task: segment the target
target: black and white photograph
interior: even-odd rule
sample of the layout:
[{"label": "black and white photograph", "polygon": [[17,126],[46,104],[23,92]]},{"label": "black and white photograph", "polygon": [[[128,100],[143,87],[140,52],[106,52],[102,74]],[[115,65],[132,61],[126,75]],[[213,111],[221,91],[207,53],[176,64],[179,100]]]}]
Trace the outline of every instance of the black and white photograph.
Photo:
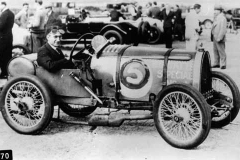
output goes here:
[{"label": "black and white photograph", "polygon": [[0,160],[164,160],[240,160],[240,115],[238,115],[240,107],[240,73],[239,69],[240,65],[240,0],[166,0],[159,1],[149,0],[0,0]]}]

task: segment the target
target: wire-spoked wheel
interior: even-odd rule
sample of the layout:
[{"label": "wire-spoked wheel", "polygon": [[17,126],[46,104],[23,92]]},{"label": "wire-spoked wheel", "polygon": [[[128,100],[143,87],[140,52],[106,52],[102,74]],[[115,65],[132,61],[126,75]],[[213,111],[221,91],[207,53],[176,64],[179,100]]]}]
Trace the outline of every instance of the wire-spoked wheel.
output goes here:
[{"label": "wire-spoked wheel", "polygon": [[223,73],[215,71],[213,71],[212,74],[212,87],[214,91],[213,97],[210,102],[210,105],[215,108],[213,108],[216,113],[212,116],[212,127],[219,128],[227,125],[235,119],[239,111],[240,103],[240,98],[239,100],[240,94],[238,88],[236,84],[230,77]]},{"label": "wire-spoked wheel", "polygon": [[211,127],[211,113],[210,108],[206,102],[203,96],[194,88],[188,85],[182,84],[173,84],[166,87],[160,92],[154,105],[154,121],[157,129],[160,134],[166,142],[175,147],[180,148],[186,149],[193,148],[199,145],[204,141],[208,134]]},{"label": "wire-spoked wheel", "polygon": [[2,89],[1,96],[0,104],[2,107],[2,114],[4,119],[11,128],[17,132],[24,134],[36,134],[40,132],[46,128],[50,121],[52,117],[53,112],[53,108],[51,102],[51,97],[50,93],[47,88],[37,77],[33,76],[22,76],[14,78],[7,82],[6,86]]}]

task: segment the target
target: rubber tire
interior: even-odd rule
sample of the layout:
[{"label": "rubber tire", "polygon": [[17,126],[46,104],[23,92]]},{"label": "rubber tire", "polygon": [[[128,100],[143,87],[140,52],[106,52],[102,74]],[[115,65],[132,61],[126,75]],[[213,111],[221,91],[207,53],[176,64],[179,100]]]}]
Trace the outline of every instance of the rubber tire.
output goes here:
[{"label": "rubber tire", "polygon": [[155,44],[159,42],[161,37],[161,32],[159,28],[157,26],[153,25],[152,27],[151,25],[151,32],[157,32],[158,35],[157,35],[156,39],[153,39],[153,41],[150,37],[148,40],[148,43],[151,44]]},{"label": "rubber tire", "polygon": [[238,88],[236,84],[232,79],[232,78],[225,74],[221,72],[216,71],[212,71],[212,78],[214,77],[220,79],[226,83],[231,90],[233,97],[233,104],[234,108],[231,110],[230,115],[223,120],[218,122],[212,121],[212,127],[215,128],[220,128],[227,125],[234,120],[237,116],[239,111],[240,103],[240,93]]},{"label": "rubber tire", "polygon": [[[53,110],[51,93],[50,92],[45,84],[35,76],[31,75],[21,75],[21,77],[15,77],[8,81],[5,85],[0,95],[0,103],[2,115],[7,124],[14,130],[19,133],[21,134],[25,134],[29,135],[29,134],[33,135],[38,134],[44,130],[48,125],[50,122],[53,115]],[[12,122],[8,116],[4,106],[5,106],[5,100],[7,92],[12,85],[19,82],[20,81],[25,81],[29,82],[33,84],[39,89],[42,94],[45,101],[45,106],[46,106],[44,115],[41,121],[35,126],[31,128],[25,128],[17,125]]]},{"label": "rubber tire", "polygon": [[115,37],[116,38],[118,43],[114,43],[113,41],[113,44],[123,44],[123,39],[122,35],[118,32],[114,30],[111,30],[107,31],[102,35],[108,39],[111,37]]},{"label": "rubber tire", "polygon": [[92,106],[87,107],[83,108],[73,108],[68,104],[63,103],[59,104],[59,106],[63,112],[70,116],[75,117],[85,117],[89,115],[90,114],[95,111],[96,107]]},{"label": "rubber tire", "polygon": [[[156,128],[164,140],[168,143],[174,147],[184,149],[189,149],[197,147],[199,145],[205,140],[209,133],[211,126],[211,111],[209,106],[205,100],[202,94],[196,90],[196,89],[189,85],[183,84],[171,84],[162,89],[158,95],[156,100],[154,104],[153,112],[153,116]],[[180,91],[185,93],[192,97],[195,100],[199,107],[202,114],[203,120],[202,119],[203,125],[201,132],[198,137],[191,142],[189,143],[183,143],[176,141],[169,136],[167,132],[166,134],[159,124],[160,121],[158,117],[159,110],[159,106],[163,98],[169,93],[170,93],[176,91]]]},{"label": "rubber tire", "polygon": [[207,27],[209,26],[206,24],[210,23],[212,24],[214,23],[210,20],[208,19],[204,21],[204,27],[207,29],[211,29],[211,27]]},{"label": "rubber tire", "polygon": [[[24,45],[18,44],[14,45],[13,44],[12,50],[17,49],[15,48],[19,48],[23,50],[23,55],[26,55],[31,53],[29,49],[29,48]],[[13,55],[13,57],[17,57],[15,56]]]}]

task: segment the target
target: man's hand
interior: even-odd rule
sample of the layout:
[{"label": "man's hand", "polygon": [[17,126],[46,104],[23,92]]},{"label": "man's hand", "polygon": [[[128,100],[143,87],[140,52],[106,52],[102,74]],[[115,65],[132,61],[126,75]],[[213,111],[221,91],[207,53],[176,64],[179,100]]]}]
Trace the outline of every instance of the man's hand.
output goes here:
[{"label": "man's hand", "polygon": [[27,27],[28,28],[32,28],[32,24],[28,24]]},{"label": "man's hand", "polygon": [[76,66],[78,66],[81,62],[81,60],[72,59],[73,64]]}]

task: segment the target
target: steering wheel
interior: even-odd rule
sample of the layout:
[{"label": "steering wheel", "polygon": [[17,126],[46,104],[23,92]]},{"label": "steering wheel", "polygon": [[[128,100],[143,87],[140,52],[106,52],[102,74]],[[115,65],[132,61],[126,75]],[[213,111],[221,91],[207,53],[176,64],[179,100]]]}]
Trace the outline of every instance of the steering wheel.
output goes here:
[{"label": "steering wheel", "polygon": [[[72,61],[73,57],[74,56],[78,55],[79,53],[83,53],[84,50],[91,50],[92,48],[91,44],[87,44],[87,41],[85,41],[89,38],[91,38],[91,40],[94,36],[94,35],[90,33],[85,33],[87,34],[84,34],[81,36],[79,38],[75,43],[72,49],[71,49],[69,61]],[[84,48],[82,49],[74,55],[73,56],[73,54],[76,49],[77,44],[82,40],[83,38],[84,40]]]}]

